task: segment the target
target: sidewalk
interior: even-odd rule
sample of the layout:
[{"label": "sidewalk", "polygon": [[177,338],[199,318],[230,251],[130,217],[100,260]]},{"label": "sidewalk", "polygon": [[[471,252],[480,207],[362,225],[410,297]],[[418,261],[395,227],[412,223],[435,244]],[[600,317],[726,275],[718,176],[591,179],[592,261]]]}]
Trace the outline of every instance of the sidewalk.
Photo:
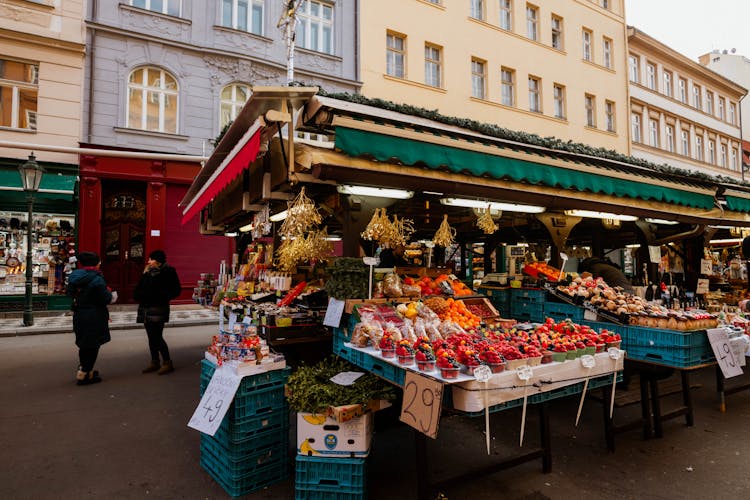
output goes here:
[{"label": "sidewalk", "polygon": [[[23,317],[21,313],[13,317],[3,318],[0,322],[0,337],[6,337],[58,333],[72,333],[72,311],[44,311],[34,313],[34,325],[27,327],[23,325]],[[170,321],[165,327],[180,327],[201,325],[218,324],[218,311],[206,308],[197,304],[171,305]],[[116,330],[144,328],[141,324],[136,323],[136,305],[118,305],[110,308],[110,330]]]}]

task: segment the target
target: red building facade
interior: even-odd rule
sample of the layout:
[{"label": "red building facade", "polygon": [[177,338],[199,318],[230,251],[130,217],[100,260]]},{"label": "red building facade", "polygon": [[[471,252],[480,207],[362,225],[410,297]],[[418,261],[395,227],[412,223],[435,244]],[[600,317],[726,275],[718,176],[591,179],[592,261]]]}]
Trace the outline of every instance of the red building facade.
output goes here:
[{"label": "red building facade", "polygon": [[176,268],[184,290],[175,303],[190,303],[194,286],[201,273],[217,273],[222,259],[230,264],[234,246],[233,239],[222,236],[204,236],[199,233],[199,215],[181,224],[182,209],[177,206],[201,168],[199,163],[90,155],[80,155],[80,205],[78,227],[78,251],[95,251],[102,257],[102,271],[111,288],[118,291],[122,303],[132,303],[134,288],[144,268],[147,256],[152,250],[161,249],[167,254],[169,264]]}]

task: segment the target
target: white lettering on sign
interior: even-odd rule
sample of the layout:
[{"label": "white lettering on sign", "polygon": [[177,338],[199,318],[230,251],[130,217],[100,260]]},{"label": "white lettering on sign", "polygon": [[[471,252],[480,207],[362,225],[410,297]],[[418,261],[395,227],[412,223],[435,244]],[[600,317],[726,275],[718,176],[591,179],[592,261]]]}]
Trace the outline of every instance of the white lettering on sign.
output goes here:
[{"label": "white lettering on sign", "polygon": [[236,374],[233,370],[225,365],[216,369],[197,407],[188,424],[192,428],[209,435],[214,436],[233,400],[242,378]]},{"label": "white lettering on sign", "polygon": [[740,375],[744,372],[735,358],[729,341],[727,329],[721,328],[715,328],[706,330],[708,338],[717,361],[725,378],[729,378]]}]

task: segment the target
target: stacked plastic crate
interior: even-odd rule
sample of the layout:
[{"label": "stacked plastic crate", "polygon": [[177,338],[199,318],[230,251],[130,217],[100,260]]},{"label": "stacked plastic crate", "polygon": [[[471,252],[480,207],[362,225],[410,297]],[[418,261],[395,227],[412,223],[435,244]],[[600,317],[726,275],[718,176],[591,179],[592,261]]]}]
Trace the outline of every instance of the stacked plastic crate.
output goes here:
[{"label": "stacked plastic crate", "polygon": [[[233,497],[241,496],[284,479],[288,476],[289,412],[284,393],[284,388],[291,370],[287,368],[244,377],[233,401],[214,437],[201,433],[201,466]],[[202,360],[200,391],[202,395],[209,383],[216,367],[209,360]]]},{"label": "stacked plastic crate", "polygon": [[358,500],[366,498],[366,458],[356,458],[331,457],[296,455],[295,500]]}]

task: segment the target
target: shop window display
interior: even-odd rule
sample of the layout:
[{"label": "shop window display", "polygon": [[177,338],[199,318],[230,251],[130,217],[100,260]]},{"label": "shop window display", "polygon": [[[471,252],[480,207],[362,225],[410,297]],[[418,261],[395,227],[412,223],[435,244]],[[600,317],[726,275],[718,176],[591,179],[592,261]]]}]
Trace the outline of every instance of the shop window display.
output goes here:
[{"label": "shop window display", "polygon": [[[66,276],[71,270],[69,256],[75,254],[75,238],[74,217],[70,215],[42,214],[34,214],[32,228],[33,293],[45,295],[64,294]],[[0,212],[0,295],[21,295],[25,294],[26,247],[28,223],[26,214],[19,212]]]}]

